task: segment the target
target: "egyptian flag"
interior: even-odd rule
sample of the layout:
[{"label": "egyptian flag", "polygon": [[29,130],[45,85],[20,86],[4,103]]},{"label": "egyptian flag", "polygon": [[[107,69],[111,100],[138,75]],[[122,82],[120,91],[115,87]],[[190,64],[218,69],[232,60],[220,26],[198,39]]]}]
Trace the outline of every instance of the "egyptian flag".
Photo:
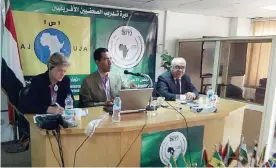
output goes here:
[{"label": "egyptian flag", "polygon": [[18,107],[19,99],[19,93],[21,89],[25,86],[19,52],[18,48],[16,32],[9,0],[3,0],[1,3],[1,22],[4,22],[1,27],[1,33],[3,33],[3,37],[1,43],[1,49],[2,47],[1,54],[2,57],[1,62],[1,87],[3,92],[8,96],[9,104],[9,119],[11,123],[14,119],[13,109]]}]

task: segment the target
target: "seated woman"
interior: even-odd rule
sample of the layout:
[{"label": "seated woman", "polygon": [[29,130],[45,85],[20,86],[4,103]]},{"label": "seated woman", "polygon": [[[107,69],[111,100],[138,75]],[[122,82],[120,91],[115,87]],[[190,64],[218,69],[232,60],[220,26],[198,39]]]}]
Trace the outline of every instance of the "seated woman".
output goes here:
[{"label": "seated woman", "polygon": [[68,94],[71,96],[73,100],[72,92],[70,88],[70,80],[65,74],[70,64],[67,58],[63,54],[59,53],[54,53],[49,59],[47,64],[48,70],[44,73],[37,76],[32,79],[28,93],[26,104],[24,111],[27,113],[43,114],[47,113],[54,114],[63,114],[65,105],[65,100]]},{"label": "seated woman", "polygon": [[[35,76],[32,80],[31,84],[22,89],[19,102],[20,106],[19,110],[23,113],[27,113],[44,114],[48,113],[53,114],[63,114],[65,105],[65,100],[68,94],[73,98],[72,93],[70,87],[70,79],[64,75],[70,64],[67,58],[63,54],[59,53],[54,53],[49,59],[47,65],[48,69],[45,73]],[[20,136],[19,146],[20,148],[11,149],[10,152],[28,150],[30,139],[29,141],[30,133],[29,124],[23,115],[20,115],[18,123],[19,129],[19,138]]]}]

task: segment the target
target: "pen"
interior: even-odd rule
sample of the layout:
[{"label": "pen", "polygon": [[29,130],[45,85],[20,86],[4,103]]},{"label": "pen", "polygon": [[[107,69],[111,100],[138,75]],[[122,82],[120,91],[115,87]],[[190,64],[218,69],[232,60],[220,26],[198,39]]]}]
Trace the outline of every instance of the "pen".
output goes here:
[{"label": "pen", "polygon": [[59,107],[62,107],[56,102],[55,104]]}]

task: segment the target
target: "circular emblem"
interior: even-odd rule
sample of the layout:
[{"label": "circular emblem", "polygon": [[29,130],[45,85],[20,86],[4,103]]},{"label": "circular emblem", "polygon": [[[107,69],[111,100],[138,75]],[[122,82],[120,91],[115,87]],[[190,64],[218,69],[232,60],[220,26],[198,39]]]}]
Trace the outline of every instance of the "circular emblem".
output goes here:
[{"label": "circular emblem", "polygon": [[36,37],[34,43],[34,47],[35,53],[38,58],[42,63],[47,64],[48,58],[48,57],[57,52],[63,53],[65,55],[63,56],[69,57],[71,53],[71,45],[69,40],[67,36],[61,31],[56,29],[51,28],[41,31]]},{"label": "circular emblem", "polygon": [[171,133],[165,137],[161,144],[159,152],[160,159],[164,165],[169,165],[170,161],[170,158],[173,154],[176,160],[182,152],[184,156],[185,155],[187,147],[187,141],[184,135],[180,132],[173,132]]},{"label": "circular emblem", "polygon": [[118,28],[111,34],[111,35],[108,42],[108,49],[111,53],[111,59],[114,64],[121,68],[129,69],[134,67],[140,62],[143,57],[144,52],[145,48],[144,44],[144,40],[142,36],[139,31],[134,28],[130,26],[122,26]]},{"label": "circular emblem", "polygon": [[58,86],[56,84],[54,87],[54,91],[57,92],[58,90]]}]

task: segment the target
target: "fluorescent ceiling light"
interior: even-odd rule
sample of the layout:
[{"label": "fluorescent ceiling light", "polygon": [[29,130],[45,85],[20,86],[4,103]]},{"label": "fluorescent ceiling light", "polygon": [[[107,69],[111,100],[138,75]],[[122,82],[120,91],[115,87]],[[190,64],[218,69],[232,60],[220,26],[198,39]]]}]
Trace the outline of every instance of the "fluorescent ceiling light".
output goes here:
[{"label": "fluorescent ceiling light", "polygon": [[267,6],[262,8],[265,8],[263,9],[272,10],[276,10],[276,6]]}]

